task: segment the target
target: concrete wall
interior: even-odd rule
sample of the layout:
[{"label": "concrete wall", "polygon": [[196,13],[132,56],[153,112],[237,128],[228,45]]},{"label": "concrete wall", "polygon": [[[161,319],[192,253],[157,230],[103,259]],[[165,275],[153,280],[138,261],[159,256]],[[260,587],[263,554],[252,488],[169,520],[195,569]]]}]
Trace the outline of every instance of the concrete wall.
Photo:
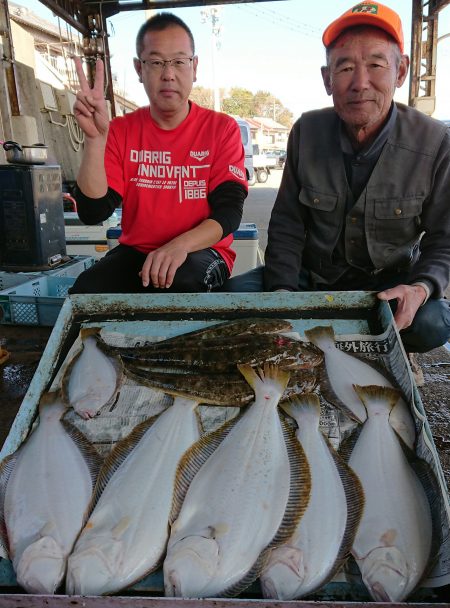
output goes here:
[{"label": "concrete wall", "polygon": [[40,86],[35,74],[35,55],[33,37],[16,23],[11,22],[11,26],[15,55],[15,72],[20,111],[20,116],[12,116],[10,110],[3,103],[1,107],[0,125],[6,122],[11,126],[13,139],[24,145],[31,145],[35,143],[42,143],[48,146],[48,162],[60,164],[63,181],[74,181],[81,161],[82,146],[74,144],[71,140],[66,118],[57,111],[44,110]]}]

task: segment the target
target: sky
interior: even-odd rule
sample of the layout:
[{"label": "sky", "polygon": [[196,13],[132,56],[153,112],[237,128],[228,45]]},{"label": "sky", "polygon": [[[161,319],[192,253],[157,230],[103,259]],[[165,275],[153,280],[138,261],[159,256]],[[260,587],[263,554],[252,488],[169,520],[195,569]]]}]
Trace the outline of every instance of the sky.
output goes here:
[{"label": "sky", "polygon": [[[325,57],[321,36],[326,26],[355,3],[348,0],[323,0],[312,2],[301,0],[280,0],[275,2],[264,2],[226,5],[219,8],[217,25],[221,28],[218,36],[212,35],[211,7],[168,9],[184,20],[193,32],[199,61],[197,85],[213,88],[214,81],[219,88],[243,87],[255,93],[259,90],[268,91],[297,117],[304,111],[329,105],[331,101],[325,92],[320,72]],[[144,11],[124,11],[107,20],[112,71],[116,74],[119,85],[139,106],[149,103],[134,71],[132,60],[135,55],[134,42],[136,34],[146,15]],[[437,68],[437,100],[435,118],[450,119],[450,36],[444,37],[450,33],[450,5],[439,13],[439,33]],[[387,4],[399,13],[402,20],[405,39],[405,52],[410,53],[412,0],[393,0]],[[57,23],[56,17],[37,0],[22,0],[23,4],[41,16]],[[394,98],[398,101],[408,103],[409,81],[406,81]],[[219,48],[212,48],[219,41]]]}]

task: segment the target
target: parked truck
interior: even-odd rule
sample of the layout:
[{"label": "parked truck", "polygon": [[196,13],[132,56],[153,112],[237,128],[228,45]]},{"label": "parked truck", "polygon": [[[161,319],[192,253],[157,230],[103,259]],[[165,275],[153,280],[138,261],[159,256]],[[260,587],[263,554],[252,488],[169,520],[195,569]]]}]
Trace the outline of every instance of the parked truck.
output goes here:
[{"label": "parked truck", "polygon": [[266,154],[261,151],[258,144],[253,144],[253,158],[254,180],[249,182],[251,186],[256,180],[260,183],[265,183],[272,170],[274,170],[277,166],[277,159],[274,157],[270,157]]}]

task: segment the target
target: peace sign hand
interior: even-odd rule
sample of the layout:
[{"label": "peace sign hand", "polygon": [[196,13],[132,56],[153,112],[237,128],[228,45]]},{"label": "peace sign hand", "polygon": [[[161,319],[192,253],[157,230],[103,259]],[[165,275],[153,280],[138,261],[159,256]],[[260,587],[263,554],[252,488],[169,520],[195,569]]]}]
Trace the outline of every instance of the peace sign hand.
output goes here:
[{"label": "peace sign hand", "polygon": [[96,60],[96,67],[95,78],[93,88],[90,88],[83,70],[81,59],[78,57],[74,57],[74,61],[80,85],[80,89],[77,94],[74,106],[74,113],[77,123],[87,138],[93,139],[99,137],[106,138],[108,130],[109,122],[106,101],[104,97],[104,65],[101,59]]}]

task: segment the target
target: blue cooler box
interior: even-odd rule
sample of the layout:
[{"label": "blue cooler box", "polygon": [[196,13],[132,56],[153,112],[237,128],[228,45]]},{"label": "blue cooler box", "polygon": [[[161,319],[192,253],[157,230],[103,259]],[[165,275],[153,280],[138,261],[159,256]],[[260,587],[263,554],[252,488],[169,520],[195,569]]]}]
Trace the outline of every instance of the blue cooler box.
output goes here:
[{"label": "blue cooler box", "polygon": [[[232,246],[236,253],[236,257],[235,264],[233,269],[232,276],[235,276],[256,267],[258,263],[258,254],[259,240],[257,227],[255,223],[241,223],[238,230],[233,233],[234,241]],[[118,239],[121,234],[121,226],[107,228],[107,240],[108,248],[111,249],[118,244]]]}]

